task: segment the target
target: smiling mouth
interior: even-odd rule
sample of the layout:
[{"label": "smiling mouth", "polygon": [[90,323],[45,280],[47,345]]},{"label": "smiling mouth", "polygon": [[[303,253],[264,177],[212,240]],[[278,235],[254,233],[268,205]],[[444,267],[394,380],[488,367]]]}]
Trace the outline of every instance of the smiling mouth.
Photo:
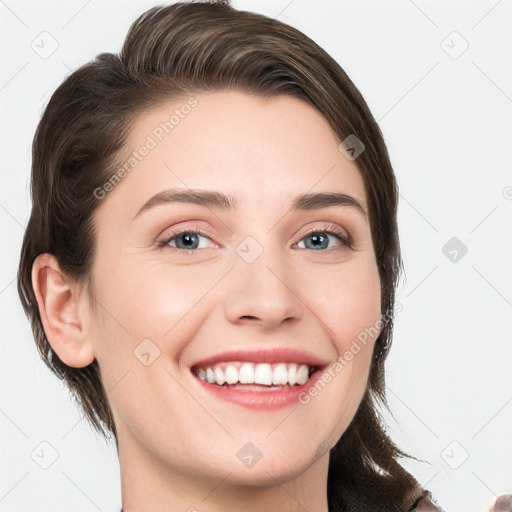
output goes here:
[{"label": "smiling mouth", "polygon": [[251,390],[276,390],[301,386],[305,384],[315,372],[319,370],[319,367],[310,365],[286,362],[270,363],[256,363],[244,361],[230,361],[204,366],[197,366],[192,368],[192,373],[204,382],[223,387]]}]

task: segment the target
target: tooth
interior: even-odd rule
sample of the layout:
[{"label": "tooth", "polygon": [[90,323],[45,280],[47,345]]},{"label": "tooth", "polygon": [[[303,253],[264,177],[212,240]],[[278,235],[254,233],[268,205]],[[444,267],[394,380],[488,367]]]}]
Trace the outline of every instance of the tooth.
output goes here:
[{"label": "tooth", "polygon": [[288,374],[286,368],[286,364],[284,363],[280,363],[274,368],[272,378],[272,384],[275,385],[283,385],[287,384],[288,380]]},{"label": "tooth", "polygon": [[296,381],[297,366],[294,362],[288,366],[288,382],[290,386],[291,386],[295,385],[297,380]]},{"label": "tooth", "polygon": [[296,379],[298,384],[302,385],[303,384],[308,380],[309,376],[309,370],[307,365],[303,364],[304,365],[301,365],[297,371]]},{"label": "tooth", "polygon": [[207,368],[206,371],[206,381],[209,383],[213,383],[215,380],[215,378],[213,370],[211,368]]},{"label": "tooth", "polygon": [[227,384],[233,384],[239,381],[239,374],[237,370],[234,366],[230,365],[226,368],[225,373],[225,379]]},{"label": "tooth", "polygon": [[220,385],[224,384],[225,380],[224,374],[223,370],[219,367],[215,367],[214,371],[215,381],[216,383]]},{"label": "tooth", "polygon": [[255,374],[254,365],[250,363],[245,363],[240,367],[239,374],[239,382],[243,384],[253,384],[255,380]]},{"label": "tooth", "polygon": [[272,372],[271,365],[266,363],[261,364],[257,364],[255,368],[255,374],[254,383],[257,384],[268,385],[269,387],[272,383]]},{"label": "tooth", "polygon": [[224,383],[231,384],[235,384],[239,382],[242,384],[257,384],[269,386],[276,385],[302,385],[307,382],[310,376],[310,369],[308,365],[304,364],[300,365],[293,363],[277,363],[272,371],[272,364],[264,363],[257,364],[245,362],[237,370],[237,365],[229,364],[224,371],[220,366],[201,368],[197,369],[197,376],[204,381],[211,383],[215,383],[222,386]]}]

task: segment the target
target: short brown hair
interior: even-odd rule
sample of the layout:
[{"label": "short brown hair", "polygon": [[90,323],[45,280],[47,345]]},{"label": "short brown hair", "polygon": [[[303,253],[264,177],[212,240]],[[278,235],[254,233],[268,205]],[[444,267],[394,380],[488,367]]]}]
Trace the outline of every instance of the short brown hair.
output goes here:
[{"label": "short brown hair", "polygon": [[84,368],[69,367],[60,360],[46,339],[31,281],[31,269],[36,256],[45,252],[53,254],[66,274],[85,286],[90,283],[95,244],[94,214],[101,201],[93,192],[112,177],[119,165],[128,133],[140,113],[180,95],[225,90],[236,90],[263,98],[285,94],[299,97],[313,105],[326,119],[341,142],[352,134],[362,141],[365,148],[356,161],[365,185],[373,243],[381,282],[382,312],[386,320],[375,345],[366,392],[353,420],[330,454],[328,489],[329,505],[351,511],[407,510],[423,492],[420,485],[398,462],[399,457],[406,456],[387,435],[377,409],[379,401],[385,405],[384,364],[392,338],[395,290],[402,267],[396,219],[398,196],[396,181],[382,134],[361,94],[340,66],[318,45],[298,30],[267,16],[233,9],[226,1],[181,3],[149,9],[132,24],[120,54],[103,53],[68,76],[51,97],[38,126],[33,142],[31,191],[33,206],[23,241],[18,276],[18,290],[25,312],[30,320],[39,353],[50,369],[65,382],[92,425],[102,434],[112,433],[117,441],[116,429],[96,361]]}]

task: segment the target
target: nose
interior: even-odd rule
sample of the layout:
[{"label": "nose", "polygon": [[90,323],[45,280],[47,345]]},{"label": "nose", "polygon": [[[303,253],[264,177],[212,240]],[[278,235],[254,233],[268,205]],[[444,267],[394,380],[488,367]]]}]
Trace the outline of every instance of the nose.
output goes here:
[{"label": "nose", "polygon": [[240,257],[230,275],[229,289],[225,297],[224,306],[226,318],[231,322],[238,325],[251,324],[256,326],[263,331],[278,328],[285,324],[297,323],[303,317],[305,305],[300,296],[300,291],[294,289],[293,284],[296,280],[292,269],[288,268],[283,254],[265,249],[261,255],[250,264]]}]

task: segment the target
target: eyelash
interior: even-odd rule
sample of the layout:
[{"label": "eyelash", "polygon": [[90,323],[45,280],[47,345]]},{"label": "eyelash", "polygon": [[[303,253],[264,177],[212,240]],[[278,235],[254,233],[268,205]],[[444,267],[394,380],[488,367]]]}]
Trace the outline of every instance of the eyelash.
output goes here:
[{"label": "eyelash", "polygon": [[[302,237],[300,241],[314,233],[321,233],[329,235],[333,235],[338,238],[343,246],[350,249],[352,248],[352,242],[350,236],[347,234],[337,226],[333,224],[328,224],[320,228],[312,228],[305,233]],[[308,249],[306,250],[317,251],[314,249]]]},{"label": "eyelash", "polygon": [[[319,228],[313,228],[306,232],[297,243],[301,242],[305,238],[315,233],[320,233],[328,235],[333,235],[340,240],[341,243],[345,248],[352,249],[352,242],[350,236],[346,234],[337,226],[333,224],[328,224]],[[160,249],[169,249],[182,252],[182,253],[189,254],[196,252],[201,249],[196,249],[190,250],[169,246],[169,243],[180,235],[184,233],[198,234],[211,240],[211,236],[202,230],[192,226],[172,233],[157,244]],[[306,248],[305,250],[320,252],[324,252],[335,249],[331,249],[319,250]]]}]

